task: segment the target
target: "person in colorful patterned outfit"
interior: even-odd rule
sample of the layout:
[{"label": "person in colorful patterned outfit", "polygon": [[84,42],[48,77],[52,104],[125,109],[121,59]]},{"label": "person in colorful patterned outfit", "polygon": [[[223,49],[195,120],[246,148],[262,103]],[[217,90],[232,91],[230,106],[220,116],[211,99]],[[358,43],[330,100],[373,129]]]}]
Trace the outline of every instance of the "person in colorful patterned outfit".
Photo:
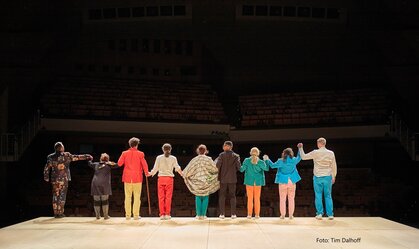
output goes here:
[{"label": "person in colorful patterned outfit", "polygon": [[211,157],[207,156],[208,151],[206,145],[200,144],[197,149],[196,152],[198,155],[192,159],[183,171],[184,181],[191,193],[195,195],[196,209],[196,219],[202,220],[207,218],[207,212],[209,201],[209,195],[218,191],[220,187],[220,183],[218,179],[218,170],[215,163]]},{"label": "person in colorful patterned outfit", "polygon": [[69,180],[71,181],[70,167],[70,163],[74,161],[83,160],[93,160],[92,156],[87,154],[83,155],[73,155],[70,153],[64,151],[64,146],[61,142],[57,142],[54,146],[55,152],[47,156],[47,162],[44,168],[44,181],[52,183],[52,205],[54,213],[54,218],[61,218],[65,217],[64,213],[64,209]]}]

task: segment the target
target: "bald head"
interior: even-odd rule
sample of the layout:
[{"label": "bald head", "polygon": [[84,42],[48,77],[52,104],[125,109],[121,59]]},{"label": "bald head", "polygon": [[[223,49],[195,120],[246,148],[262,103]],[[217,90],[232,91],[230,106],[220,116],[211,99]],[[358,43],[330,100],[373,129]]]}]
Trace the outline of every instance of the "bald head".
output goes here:
[{"label": "bald head", "polygon": [[64,150],[64,146],[62,142],[56,142],[54,146],[55,151],[58,152],[63,152]]}]

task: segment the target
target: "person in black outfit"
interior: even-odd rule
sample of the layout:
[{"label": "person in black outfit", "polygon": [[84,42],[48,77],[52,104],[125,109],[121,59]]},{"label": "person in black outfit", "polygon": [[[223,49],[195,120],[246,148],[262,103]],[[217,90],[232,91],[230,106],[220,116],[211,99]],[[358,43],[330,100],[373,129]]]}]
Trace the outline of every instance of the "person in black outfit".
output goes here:
[{"label": "person in black outfit", "polygon": [[96,219],[100,219],[100,209],[102,206],[103,215],[105,220],[110,218],[108,213],[109,211],[109,195],[112,195],[111,184],[111,169],[118,168],[118,165],[114,162],[109,161],[109,154],[103,153],[100,158],[100,162],[93,162],[89,161],[89,165],[95,172],[91,184],[91,194],[94,200],[94,210],[96,215]]},{"label": "person in black outfit", "polygon": [[223,148],[224,152],[221,153],[215,161],[219,172],[218,177],[220,183],[219,200],[220,218],[223,219],[225,218],[225,202],[227,190],[228,190],[230,198],[231,212],[231,218],[234,219],[236,218],[236,194],[237,172],[241,168],[240,156],[232,151],[233,145],[232,141],[224,141]]}]

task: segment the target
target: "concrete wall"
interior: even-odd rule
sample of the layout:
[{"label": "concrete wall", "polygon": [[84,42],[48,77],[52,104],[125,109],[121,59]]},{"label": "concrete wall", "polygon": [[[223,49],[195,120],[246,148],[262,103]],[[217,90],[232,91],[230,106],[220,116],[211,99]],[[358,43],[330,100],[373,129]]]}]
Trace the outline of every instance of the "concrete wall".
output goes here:
[{"label": "concrete wall", "polygon": [[87,120],[57,119],[46,119],[42,119],[42,126],[48,131],[80,132],[89,132],[112,133],[128,133],[154,135],[193,135],[191,136],[200,135],[212,135],[213,132],[223,132],[228,133],[230,126],[228,125],[206,124],[196,124],[174,123],[148,122],[118,121]]},{"label": "concrete wall", "polygon": [[359,126],[337,127],[311,128],[297,128],[281,129],[259,130],[233,130],[230,132],[230,136],[233,141],[240,142],[247,142],[256,141],[260,142],[279,141],[300,140],[316,139],[320,137],[325,137],[329,139],[345,139],[368,138],[384,137],[389,131],[389,125],[373,125],[371,126]]},{"label": "concrete wall", "polygon": [[232,130],[229,125],[207,124],[164,123],[160,122],[144,122],[122,121],[83,120],[59,119],[48,119],[42,119],[42,125],[46,131],[73,132],[124,133],[146,135],[155,135],[162,136],[166,135],[205,136],[214,135],[214,131],[218,134],[228,134],[233,141],[238,142],[263,142],[278,141],[301,140],[316,139],[321,136],[332,139],[343,138],[341,139],[364,138],[375,138],[384,137],[389,131],[389,125],[354,126],[342,127],[306,128],[293,128],[275,129],[253,130]]}]

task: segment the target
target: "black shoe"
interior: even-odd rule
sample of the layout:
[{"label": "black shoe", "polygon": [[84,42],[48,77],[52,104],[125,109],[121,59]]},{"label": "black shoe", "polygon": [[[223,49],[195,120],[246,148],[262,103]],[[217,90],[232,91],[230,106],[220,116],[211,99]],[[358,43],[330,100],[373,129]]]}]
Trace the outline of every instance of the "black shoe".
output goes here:
[{"label": "black shoe", "polygon": [[105,215],[104,220],[106,220],[110,219],[110,216],[106,216]]},{"label": "black shoe", "polygon": [[67,217],[63,214],[59,214],[57,218],[62,218]]}]

